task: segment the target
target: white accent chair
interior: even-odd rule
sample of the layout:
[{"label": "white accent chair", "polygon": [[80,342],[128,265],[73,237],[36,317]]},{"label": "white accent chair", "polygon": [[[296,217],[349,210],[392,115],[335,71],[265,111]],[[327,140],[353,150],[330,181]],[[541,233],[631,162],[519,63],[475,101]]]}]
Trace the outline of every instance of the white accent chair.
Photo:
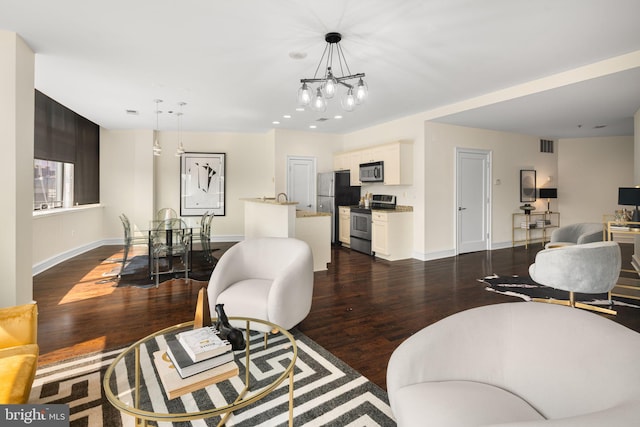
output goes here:
[{"label": "white accent chair", "polygon": [[550,241],[547,245],[547,247],[564,246],[589,243],[601,241],[603,240],[603,233],[604,225],[601,223],[577,223],[559,227],[553,231],[550,237]]},{"label": "white accent chair", "polygon": [[408,338],[392,354],[387,369],[387,389],[392,411],[399,427],[430,426],[549,426],[602,427],[638,425],[640,418],[640,334],[597,314],[556,305],[525,302],[513,302],[480,307],[457,313],[427,327]]},{"label": "white accent chair", "polygon": [[609,293],[616,284],[619,276],[621,265],[621,251],[617,242],[605,241],[553,248],[540,251],[536,254],[535,263],[529,267],[529,274],[534,281],[540,284],[569,292],[569,300],[543,299],[536,299],[537,302],[546,302],[571,306],[615,315],[617,311],[575,301],[575,293],[598,294]]},{"label": "white accent chair", "polygon": [[[207,290],[210,306],[213,310],[216,304],[224,304],[225,313],[230,317],[235,316],[261,319],[276,324],[287,331],[302,321],[310,313],[313,291],[313,257],[309,245],[303,241],[294,238],[262,237],[245,240],[234,245],[221,256],[211,276]],[[251,328],[265,333],[271,331],[267,326],[252,322]],[[245,323],[231,321],[232,327],[245,328]]]}]

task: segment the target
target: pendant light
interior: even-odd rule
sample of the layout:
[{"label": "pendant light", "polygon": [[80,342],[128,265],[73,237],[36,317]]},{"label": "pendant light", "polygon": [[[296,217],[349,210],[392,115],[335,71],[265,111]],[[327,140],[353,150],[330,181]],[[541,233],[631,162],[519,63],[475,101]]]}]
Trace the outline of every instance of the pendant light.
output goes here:
[{"label": "pendant light", "polygon": [[185,102],[181,102],[177,104],[180,106],[180,110],[177,114],[178,118],[178,136],[179,142],[178,147],[175,154],[177,157],[181,157],[185,152],[182,140],[182,114],[183,116],[182,107],[187,104]]},{"label": "pendant light", "polygon": [[[364,80],[365,74],[361,73],[352,74],[349,68],[340,43],[342,37],[340,33],[332,32],[325,35],[326,45],[313,78],[304,78],[300,80],[302,84],[298,91],[298,104],[302,107],[310,107],[314,110],[323,112],[327,109],[328,100],[336,95],[340,86],[344,86],[344,93],[341,99],[342,108],[346,111],[353,111],[357,105],[364,103],[368,96],[368,86]],[[333,64],[334,56],[339,69],[334,69]],[[324,73],[318,77],[318,72],[322,69],[324,64]],[[316,88],[312,88],[311,84],[317,84]],[[338,71],[342,75],[335,75]]]},{"label": "pendant light", "polygon": [[161,112],[159,109],[159,103],[164,102],[160,99],[153,100],[156,104],[156,124],[154,138],[153,151],[153,155],[156,156],[160,156],[162,152],[162,149],[159,143],[158,138],[159,129],[158,127],[159,119],[159,115]]}]

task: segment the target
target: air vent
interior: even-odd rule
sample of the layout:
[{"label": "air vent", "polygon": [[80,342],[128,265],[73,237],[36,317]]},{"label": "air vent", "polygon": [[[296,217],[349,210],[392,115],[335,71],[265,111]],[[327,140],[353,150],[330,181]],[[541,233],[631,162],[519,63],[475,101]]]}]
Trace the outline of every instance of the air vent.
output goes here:
[{"label": "air vent", "polygon": [[540,152],[545,153],[553,153],[554,151],[554,141],[552,140],[540,139]]},{"label": "air vent", "polygon": [[319,118],[315,121],[320,122],[324,122],[329,120],[329,118],[323,117]]},{"label": "air vent", "polygon": [[127,109],[126,112],[126,114],[131,115],[137,115],[140,113],[136,110],[131,109]]}]

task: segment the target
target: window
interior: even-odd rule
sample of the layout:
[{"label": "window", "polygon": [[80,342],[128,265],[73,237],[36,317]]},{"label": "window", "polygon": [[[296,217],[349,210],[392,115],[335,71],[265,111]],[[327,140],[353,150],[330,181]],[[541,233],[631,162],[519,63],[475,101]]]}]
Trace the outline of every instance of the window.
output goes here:
[{"label": "window", "polygon": [[70,163],[51,161],[38,159],[34,159],[34,210],[39,210],[65,207],[69,207],[73,205],[73,189],[74,165]]},{"label": "window", "polygon": [[36,90],[35,95],[34,160],[34,210],[99,203],[99,126]]}]

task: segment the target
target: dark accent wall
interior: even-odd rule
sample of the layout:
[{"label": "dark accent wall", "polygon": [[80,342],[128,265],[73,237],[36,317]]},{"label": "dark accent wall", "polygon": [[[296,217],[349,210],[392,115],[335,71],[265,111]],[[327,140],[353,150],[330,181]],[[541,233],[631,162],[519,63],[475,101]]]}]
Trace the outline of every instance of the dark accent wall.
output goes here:
[{"label": "dark accent wall", "polygon": [[99,181],[99,126],[69,109],[36,89],[35,94],[35,121],[34,144],[34,157],[39,159],[65,162],[74,164],[74,202],[80,205],[100,202]]}]

